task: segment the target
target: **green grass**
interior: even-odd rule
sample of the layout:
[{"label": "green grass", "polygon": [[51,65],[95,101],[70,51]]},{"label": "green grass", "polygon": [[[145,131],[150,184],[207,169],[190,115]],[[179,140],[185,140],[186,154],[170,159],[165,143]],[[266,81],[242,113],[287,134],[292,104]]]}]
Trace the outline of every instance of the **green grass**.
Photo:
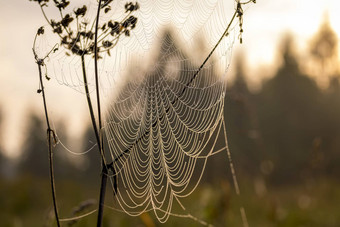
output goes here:
[{"label": "green grass", "polygon": [[[261,185],[262,190],[255,190],[255,180],[241,178],[241,195],[237,197],[231,184],[227,181],[213,185],[209,184],[202,185],[189,197],[182,200],[188,212],[194,216],[216,226],[242,226],[240,211],[242,205],[245,209],[249,225],[253,227],[260,226],[290,226],[319,226],[332,227],[339,226],[340,220],[340,182],[335,179],[320,178],[292,185],[268,186]],[[49,182],[45,179],[41,179],[30,176],[23,176],[13,180],[0,179],[0,214],[1,226],[54,226]],[[73,208],[78,206],[81,202],[90,199],[97,199],[99,188],[94,184],[84,185],[76,182],[63,180],[57,182],[57,196],[61,217],[71,217]],[[104,226],[146,226],[145,218],[133,217],[106,208],[104,216]],[[146,218],[151,218],[156,226],[201,226],[198,222],[188,219],[172,217],[164,225],[157,222],[154,216],[151,212]],[[95,226],[96,220],[96,213],[79,220],[74,226]],[[179,213],[180,209],[176,208],[172,211]],[[112,195],[110,191],[107,191],[108,198]],[[93,205],[89,210],[97,208]],[[64,222],[62,226],[69,226]]]}]

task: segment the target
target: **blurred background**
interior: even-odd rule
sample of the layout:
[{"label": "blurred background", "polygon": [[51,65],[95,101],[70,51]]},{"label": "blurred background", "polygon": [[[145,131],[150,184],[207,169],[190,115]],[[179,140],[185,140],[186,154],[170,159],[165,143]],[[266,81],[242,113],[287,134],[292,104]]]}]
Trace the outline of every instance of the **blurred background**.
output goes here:
[{"label": "blurred background", "polygon": [[[237,196],[234,190],[226,153],[222,152],[210,159],[203,179],[198,189],[184,203],[188,211],[196,217],[218,226],[241,226],[240,205],[244,207],[247,214],[249,226],[340,226],[340,220],[340,97],[339,38],[340,4],[336,0],[320,1],[306,1],[263,0],[245,10],[243,42],[242,46],[236,43],[229,71],[225,105],[225,115],[229,144],[242,195]],[[0,13],[0,60],[0,214],[1,226],[50,226],[53,222],[53,216],[49,182],[46,136],[46,127],[43,117],[41,96],[36,93],[38,86],[37,68],[31,52],[32,40],[43,19],[39,8],[28,1],[1,1]],[[53,90],[53,81],[47,88],[52,110],[54,126],[63,143],[55,147],[55,160],[58,203],[63,217],[71,217],[82,204],[88,204],[88,210],[94,209],[99,189],[100,161],[96,152],[90,152],[74,160],[74,156],[64,150],[64,146],[81,151],[89,149],[95,143],[82,94],[75,93],[66,87]],[[106,226],[161,226],[152,215],[134,218],[108,209],[104,219]],[[175,226],[183,223],[187,226],[197,226],[198,222],[172,217],[165,226]],[[94,226],[96,215],[91,215],[78,222],[73,226]],[[71,99],[74,108],[70,111],[65,103],[57,100]]]}]

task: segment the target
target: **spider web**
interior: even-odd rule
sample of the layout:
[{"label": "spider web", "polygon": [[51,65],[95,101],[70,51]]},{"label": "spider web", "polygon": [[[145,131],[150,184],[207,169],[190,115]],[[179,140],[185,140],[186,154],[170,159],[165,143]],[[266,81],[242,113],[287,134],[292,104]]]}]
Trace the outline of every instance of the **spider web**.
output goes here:
[{"label": "spider web", "polygon": [[[184,208],[179,199],[190,195],[198,185],[209,157],[217,152],[214,148],[218,134],[224,126],[223,116],[226,76],[236,32],[234,23],[226,38],[216,45],[228,25],[235,8],[235,2],[218,0],[202,1],[159,0],[155,1],[139,0],[140,9],[135,12],[138,22],[130,37],[122,37],[111,52],[111,56],[104,54],[99,62],[100,90],[105,112],[104,128],[105,136],[109,146],[107,162],[112,162],[113,171],[109,175],[114,193],[114,207],[134,216],[152,209],[160,222],[166,222],[171,214],[172,207],[175,203]],[[79,56],[65,56],[65,48],[49,59],[53,75],[59,83],[83,93],[84,82],[81,75],[81,62]],[[124,18],[124,1],[113,1],[112,12],[101,17],[102,22],[111,18]],[[90,90],[94,90],[93,58],[85,55],[85,62]],[[215,47],[214,53],[204,65],[201,64]],[[88,8],[94,12],[97,6],[91,1]]]},{"label": "spider web", "polygon": [[[139,55],[132,57],[134,67],[128,71],[123,73],[125,80],[119,88],[119,92],[107,101],[107,110],[105,126],[105,130],[118,187],[114,198],[117,202],[117,206],[132,215],[138,215],[152,209],[160,222],[166,222],[171,214],[172,206],[176,203],[183,207],[179,199],[190,195],[198,185],[204,171],[208,157],[214,154],[214,147],[217,138],[216,133],[221,129],[226,81],[224,75],[229,63],[233,40],[225,39],[218,48],[213,58],[199,71],[198,70],[204,59],[216,43],[228,24],[228,20],[222,12],[227,8],[220,2],[184,1],[140,1],[141,9],[137,18],[141,21],[135,32],[137,41],[131,44],[134,50],[140,51]],[[201,40],[201,45],[197,46],[198,37],[205,40]],[[206,38],[199,34],[212,34]],[[154,53],[150,60],[149,52]],[[206,147],[209,142],[213,147]],[[164,25],[171,28],[166,29]]]},{"label": "spider web", "polygon": [[[223,78],[217,76],[214,72],[214,66],[207,67],[200,71],[194,79],[192,79],[198,66],[191,63],[188,59],[176,46],[170,34],[165,32],[160,50],[161,54],[150,71],[145,72],[141,81],[129,82],[111,104],[108,110],[105,127],[113,162],[118,178],[118,192],[116,197],[121,207],[129,213],[136,210],[143,212],[151,206],[155,209],[156,216],[162,222],[166,221],[174,199],[188,195],[194,190],[202,175],[207,159],[212,153],[212,149],[205,149],[208,142],[215,139],[211,137],[218,127],[223,115],[224,93],[224,85]],[[201,173],[194,176],[195,170]],[[159,214],[158,210],[162,210]]]}]

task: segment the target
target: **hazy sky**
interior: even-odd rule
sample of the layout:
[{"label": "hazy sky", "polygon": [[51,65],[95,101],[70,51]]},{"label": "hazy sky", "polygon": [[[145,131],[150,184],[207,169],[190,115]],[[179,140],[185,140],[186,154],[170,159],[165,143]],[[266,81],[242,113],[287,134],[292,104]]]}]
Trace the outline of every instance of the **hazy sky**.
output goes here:
[{"label": "hazy sky", "polygon": [[[0,142],[0,146],[6,149],[6,153],[15,153],[18,149],[19,144],[17,138],[22,137],[24,132],[22,127],[23,117],[27,108],[42,110],[41,97],[35,93],[38,86],[37,66],[34,62],[31,48],[34,36],[38,27],[45,23],[40,10],[36,4],[26,0],[0,0],[0,31],[1,35],[0,50],[0,109],[3,116],[3,120],[0,126],[2,132]],[[249,6],[245,12],[244,23],[244,32],[242,49],[246,54],[251,74],[255,82],[259,76],[259,69],[271,64],[276,58],[276,48],[282,35],[288,31],[296,35],[299,46],[303,48],[307,45],[311,37],[318,29],[324,15],[328,13],[331,24],[335,31],[340,35],[340,0],[257,0],[257,4]],[[62,115],[64,119],[68,118],[71,127],[77,127],[86,115],[79,117],[79,113],[87,109],[85,100],[78,94],[65,87],[57,90],[49,89],[48,97],[53,102],[56,97],[68,100],[73,95],[80,100],[72,105],[80,112],[70,111],[64,108],[68,105],[61,102],[51,106],[52,114],[57,116]],[[51,82],[47,87],[57,85]]]}]

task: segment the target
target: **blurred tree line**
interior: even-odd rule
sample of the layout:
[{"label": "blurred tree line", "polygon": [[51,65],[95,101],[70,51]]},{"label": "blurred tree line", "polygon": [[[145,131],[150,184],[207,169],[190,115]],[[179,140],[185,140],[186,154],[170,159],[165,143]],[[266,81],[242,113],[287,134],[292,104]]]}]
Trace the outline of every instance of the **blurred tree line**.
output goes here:
[{"label": "blurred tree line", "polygon": [[[233,84],[228,87],[225,100],[225,115],[229,145],[237,171],[242,176],[264,176],[270,183],[290,183],[316,176],[340,176],[340,78],[334,62],[338,62],[336,35],[326,23],[315,36],[311,45],[309,55],[314,67],[319,66],[322,76],[332,73],[328,89],[323,89],[318,86],[315,80],[301,69],[303,64],[294,53],[293,37],[287,37],[280,52],[282,57],[282,65],[272,77],[263,82],[261,91],[253,93],[248,89],[246,78],[246,67],[241,55],[236,60],[236,75]],[[38,177],[48,177],[48,163],[45,122],[37,114],[30,114],[28,122],[26,136],[20,157],[14,164],[17,175],[32,175]],[[84,155],[75,157],[58,144],[54,152],[56,177],[75,177],[85,182],[98,180],[100,173],[100,159],[95,148]],[[211,157],[204,180],[215,180],[229,174],[226,154],[222,152],[223,158]],[[79,151],[87,150],[93,145],[95,138],[89,125],[80,143]],[[57,122],[55,126],[58,132],[58,136],[66,147],[72,142],[64,132],[66,127],[62,122]],[[1,171],[4,175],[9,162],[0,152]],[[224,143],[222,136],[218,143]]]},{"label": "blurred tree line", "polygon": [[[66,133],[66,127],[62,121],[54,123],[57,130],[57,140],[53,149],[54,157],[55,173],[58,178],[62,179],[69,178],[67,179],[74,178],[81,182],[85,182],[99,180],[101,167],[100,162],[100,158],[95,146],[95,137],[91,125],[89,124],[80,141],[80,146],[77,146],[77,142],[72,142],[70,138]],[[47,148],[47,139],[46,124],[43,118],[35,114],[30,114],[26,134],[26,138],[23,143],[22,152],[23,152],[16,164],[18,173],[20,175],[32,175],[36,177],[46,178],[49,177],[49,166]],[[69,152],[68,149],[72,152],[77,153],[89,151],[83,155],[76,155]]]},{"label": "blurred tree line", "polygon": [[[310,42],[309,51],[302,59],[295,51],[293,36],[286,36],[279,50],[282,64],[270,79],[264,80],[260,90],[253,92],[248,88],[246,64],[242,55],[238,55],[235,60],[235,78],[226,91],[224,111],[229,145],[239,181],[246,181],[245,185],[256,184],[256,180],[272,185],[293,185],[319,178],[333,178],[337,183],[340,175],[340,81],[337,37],[326,20]],[[0,128],[0,189],[0,206],[5,211],[0,214],[3,226],[13,226],[13,222],[24,223],[47,223],[54,219],[46,208],[46,201],[50,202],[49,179],[46,124],[42,115],[30,112],[28,117],[24,140],[22,144],[22,152],[16,160],[10,159],[3,154],[2,137],[5,132]],[[60,141],[54,146],[54,156],[58,201],[63,208],[63,216],[72,216],[72,210],[82,201],[97,195],[100,179],[101,161],[95,146],[95,137],[90,123],[86,122],[87,128],[79,140],[75,141],[67,133],[65,121],[60,120],[53,123]],[[339,194],[326,189],[315,190],[315,198],[312,198],[311,191],[295,188],[297,193],[303,192],[302,201],[293,196],[291,191],[285,192],[279,205],[277,198],[264,200],[256,190],[257,199],[252,192],[247,203],[250,219],[254,222],[257,218],[260,226],[268,226],[265,221],[269,218],[271,223],[278,223],[280,210],[292,210],[289,220],[301,221],[294,224],[288,222],[283,226],[298,226],[298,223],[309,226],[337,226],[322,224],[326,220],[336,223],[338,219],[324,218],[326,214],[330,217],[337,216],[336,203],[333,208],[332,202],[339,198]],[[192,205],[196,208],[201,200],[204,215],[212,222],[227,223],[233,220],[232,212],[233,206],[230,185],[225,179],[231,179],[226,151],[222,151],[209,159],[202,182],[215,183],[221,187],[210,187],[209,185],[196,195],[197,199]],[[308,202],[311,197],[316,205],[307,222],[306,210],[301,209],[300,217],[294,212],[295,206],[283,206],[283,200],[298,200],[298,206],[303,201]],[[181,53],[168,33],[166,46],[171,47],[171,53],[178,52],[186,59],[190,58]],[[191,61],[183,61],[183,72],[198,69]],[[226,145],[221,132],[216,147],[216,151]],[[64,146],[75,152],[90,151],[82,155],[75,155],[67,151]],[[328,86],[319,86],[321,81],[330,81]],[[214,76],[210,68],[201,71]],[[0,126],[3,121],[0,107]],[[317,202],[317,196],[325,203]],[[255,207],[249,207],[253,200]],[[239,224],[228,224],[232,226],[239,226]],[[112,219],[117,222],[121,219]],[[331,187],[336,186],[334,182]]]},{"label": "blurred tree line", "polygon": [[[340,173],[340,90],[337,51],[337,38],[334,32],[326,21],[312,40],[308,59],[299,59],[294,51],[294,41],[292,36],[287,36],[284,40],[281,51],[282,65],[271,79],[264,81],[261,90],[254,94],[249,91],[245,78],[244,65],[241,58],[237,59],[236,76],[234,84],[228,89],[225,104],[225,116],[229,134],[229,143],[237,167],[241,172],[251,176],[258,175],[264,176],[272,183],[291,183],[312,178],[318,176],[339,178]],[[329,86],[325,89],[320,88],[312,77],[301,70],[308,60],[312,62],[314,69],[319,68],[319,77],[329,77]]]}]

